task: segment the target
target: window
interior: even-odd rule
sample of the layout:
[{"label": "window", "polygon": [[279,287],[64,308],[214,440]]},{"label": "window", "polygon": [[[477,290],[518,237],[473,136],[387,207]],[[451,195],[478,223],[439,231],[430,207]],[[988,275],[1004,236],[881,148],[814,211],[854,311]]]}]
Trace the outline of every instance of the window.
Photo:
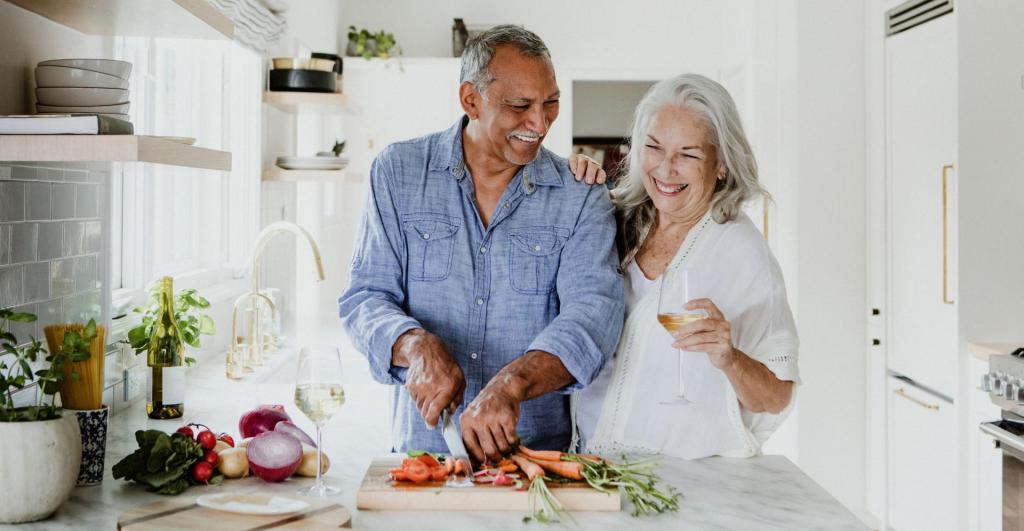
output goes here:
[{"label": "window", "polygon": [[262,61],[259,55],[233,42],[218,41],[124,37],[115,39],[115,57],[134,63],[130,84],[131,104],[130,115],[138,134],[194,138],[198,146],[232,152],[232,172],[226,172],[153,164],[126,163],[115,166],[112,178],[112,286],[115,291],[114,316],[127,305],[142,302],[146,285],[162,275],[175,275],[179,285],[208,289],[231,283],[243,266],[258,227],[260,172]]}]

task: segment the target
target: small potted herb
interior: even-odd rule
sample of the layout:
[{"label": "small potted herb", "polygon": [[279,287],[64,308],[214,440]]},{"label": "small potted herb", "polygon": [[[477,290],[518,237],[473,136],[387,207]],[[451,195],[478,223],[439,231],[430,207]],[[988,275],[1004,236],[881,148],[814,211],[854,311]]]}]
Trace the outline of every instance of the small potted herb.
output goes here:
[{"label": "small potted herb", "polygon": [[[39,340],[31,336],[27,341],[20,340],[9,330],[12,323],[27,323],[36,321],[36,315],[0,308],[0,436],[0,485],[0,523],[15,523],[33,521],[48,517],[65,501],[76,484],[82,456],[79,424],[73,415],[63,415],[55,397],[64,378],[63,366],[68,361],[66,352],[48,353]],[[37,387],[34,399],[22,406],[16,406],[15,393],[33,385]],[[49,363],[44,368],[33,371],[32,366],[42,360]]]},{"label": "small potted herb", "polygon": [[360,56],[368,60],[374,58],[387,59],[393,55],[401,55],[402,51],[397,44],[394,34],[381,30],[375,33],[371,32],[365,28],[358,30],[353,26],[349,26],[348,43],[346,50],[346,56]]},{"label": "small potted herb", "polygon": [[[175,293],[174,308],[174,318],[181,332],[181,337],[185,344],[193,348],[201,348],[201,335],[212,335],[216,333],[215,322],[206,313],[210,306],[209,301],[200,295],[196,289],[188,288]],[[146,351],[148,347],[153,324],[157,317],[159,310],[159,283],[151,291],[148,305],[144,307],[136,307],[132,311],[142,314],[141,322],[129,331],[125,342],[138,354]],[[195,359],[186,356],[184,360],[187,366],[195,363]]]}]

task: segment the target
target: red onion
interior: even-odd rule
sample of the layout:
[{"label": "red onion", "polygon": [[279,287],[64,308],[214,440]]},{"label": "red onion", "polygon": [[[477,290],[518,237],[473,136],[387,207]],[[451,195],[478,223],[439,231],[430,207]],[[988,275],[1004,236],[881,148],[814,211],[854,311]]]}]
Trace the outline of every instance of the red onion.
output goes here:
[{"label": "red onion", "polygon": [[239,431],[242,438],[254,437],[263,433],[273,431],[278,422],[291,420],[285,411],[283,405],[277,404],[271,404],[269,405],[260,405],[256,409],[243,414],[239,422]]},{"label": "red onion", "polygon": [[277,432],[266,432],[252,440],[246,448],[246,455],[249,461],[250,469],[254,475],[268,482],[278,482],[283,481],[292,475],[298,468],[301,463],[303,455],[302,445],[296,438]]},{"label": "red onion", "polygon": [[311,437],[293,423],[289,421],[279,421],[273,430],[296,438],[299,441],[315,448],[316,444]]}]

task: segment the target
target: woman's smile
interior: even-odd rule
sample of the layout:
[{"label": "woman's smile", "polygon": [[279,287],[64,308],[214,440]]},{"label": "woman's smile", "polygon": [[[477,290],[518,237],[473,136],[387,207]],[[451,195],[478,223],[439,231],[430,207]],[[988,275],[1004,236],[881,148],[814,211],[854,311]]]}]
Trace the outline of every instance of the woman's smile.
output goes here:
[{"label": "woman's smile", "polygon": [[651,176],[648,176],[654,184],[655,189],[663,195],[669,197],[673,197],[680,194],[689,187],[689,183],[676,184],[678,183],[668,183],[655,178]]}]

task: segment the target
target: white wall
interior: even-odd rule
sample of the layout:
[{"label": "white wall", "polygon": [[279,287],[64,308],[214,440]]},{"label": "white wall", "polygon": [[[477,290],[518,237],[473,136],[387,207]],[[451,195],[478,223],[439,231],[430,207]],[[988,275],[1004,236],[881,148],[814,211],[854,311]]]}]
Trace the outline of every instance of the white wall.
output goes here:
[{"label": "white wall", "polygon": [[801,367],[803,383],[799,399],[800,467],[862,519],[865,505],[865,328],[866,324],[865,241],[865,71],[864,6],[858,2],[806,2],[798,3],[797,41],[798,94],[798,223],[799,261],[797,312],[801,337]]},{"label": "white wall", "polygon": [[66,58],[98,58],[109,57],[112,47],[110,38],[85,35],[7,2],[0,2],[0,34],[4,35],[0,56],[0,114],[19,114],[34,113],[34,69],[37,63],[44,60]]}]

